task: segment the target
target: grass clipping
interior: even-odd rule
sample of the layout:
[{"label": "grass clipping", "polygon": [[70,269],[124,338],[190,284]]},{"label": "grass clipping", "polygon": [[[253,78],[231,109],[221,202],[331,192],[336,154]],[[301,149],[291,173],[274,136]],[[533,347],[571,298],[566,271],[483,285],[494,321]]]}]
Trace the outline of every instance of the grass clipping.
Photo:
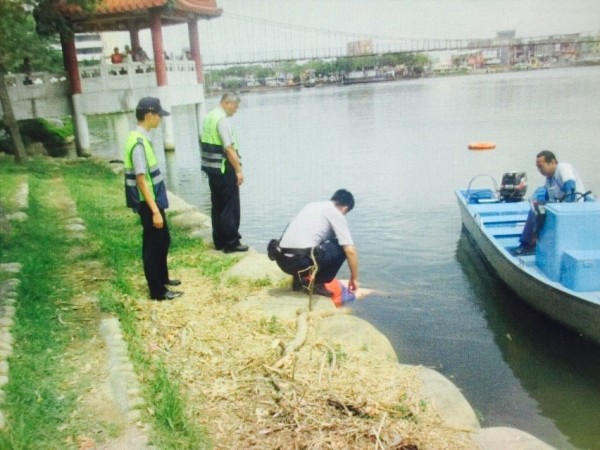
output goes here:
[{"label": "grass clipping", "polygon": [[188,415],[208,429],[217,449],[333,449],[364,448],[405,450],[428,449],[465,449],[474,447],[464,433],[443,427],[433,408],[415,396],[419,386],[416,368],[405,368],[365,351],[350,351],[319,338],[314,331],[321,317],[319,312],[310,313],[304,326],[307,333],[305,342],[299,342],[296,323],[266,318],[257,312],[244,310],[236,306],[241,288],[207,287],[208,281],[199,281],[197,275],[178,273],[186,284],[185,296],[176,302],[144,303],[140,305],[142,333],[149,351],[164,360],[174,380],[179,380],[182,393],[187,399]]}]

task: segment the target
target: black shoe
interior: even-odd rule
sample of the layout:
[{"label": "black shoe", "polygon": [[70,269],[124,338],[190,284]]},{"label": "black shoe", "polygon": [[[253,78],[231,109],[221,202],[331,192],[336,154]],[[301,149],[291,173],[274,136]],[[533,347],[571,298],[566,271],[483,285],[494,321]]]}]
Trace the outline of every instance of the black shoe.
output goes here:
[{"label": "black shoe", "polygon": [[159,301],[172,300],[183,295],[183,292],[167,290],[164,294],[158,297],[152,297],[152,301],[153,300]]},{"label": "black shoe", "polygon": [[292,286],[292,290],[295,291],[300,291],[304,289],[307,289],[310,282],[310,280],[306,277],[299,277],[298,275],[294,275],[293,277]]},{"label": "black shoe", "polygon": [[331,297],[332,294],[333,293],[328,290],[327,290],[323,284],[315,284],[314,287],[314,294],[323,296],[327,297]]},{"label": "black shoe", "polygon": [[237,245],[231,246],[225,246],[223,249],[224,253],[243,252],[244,252],[248,251],[249,247],[249,246],[239,243]]},{"label": "black shoe", "polygon": [[292,279],[292,290],[295,291],[299,291],[302,289],[302,285],[297,275],[294,275]]},{"label": "black shoe", "polygon": [[532,245],[522,244],[517,247],[510,250],[511,254],[515,255],[516,256],[522,256],[531,255],[535,254],[535,245]]},{"label": "black shoe", "polygon": [[182,284],[183,283],[179,280],[175,279],[171,279],[167,281],[168,282],[164,284],[167,286],[178,286]]}]

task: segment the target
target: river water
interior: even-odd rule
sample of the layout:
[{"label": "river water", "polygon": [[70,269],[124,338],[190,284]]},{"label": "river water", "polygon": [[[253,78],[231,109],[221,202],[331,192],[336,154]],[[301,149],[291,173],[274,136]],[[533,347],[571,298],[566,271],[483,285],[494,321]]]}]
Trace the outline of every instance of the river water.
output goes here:
[{"label": "river water", "polygon": [[[307,202],[328,198],[337,188],[348,188],[355,196],[356,208],[347,216],[360,257],[360,279],[362,286],[377,289],[379,293],[353,305],[354,313],[375,325],[392,343],[401,362],[433,367],[452,380],[462,391],[476,411],[483,427],[510,426],[525,430],[559,449],[600,449],[600,347],[593,346],[523,305],[503,284],[491,276],[461,232],[460,217],[453,190],[466,186],[474,175],[487,174],[499,181],[503,172],[519,169],[528,173],[530,192],[544,181],[535,169],[535,154],[542,149],[554,150],[558,159],[573,163],[588,189],[600,194],[600,66],[426,79],[364,85],[328,87],[246,94],[234,119],[246,175],[242,191],[242,240],[263,252],[269,239],[278,237],[289,220]],[[209,208],[208,186],[197,168],[198,158],[179,150],[167,158],[171,188],[207,212]],[[480,153],[467,150],[468,142],[481,140],[496,141],[497,149]],[[219,101],[211,97],[209,108]],[[348,277],[345,267],[339,278]],[[486,184],[485,176],[477,182]]]}]

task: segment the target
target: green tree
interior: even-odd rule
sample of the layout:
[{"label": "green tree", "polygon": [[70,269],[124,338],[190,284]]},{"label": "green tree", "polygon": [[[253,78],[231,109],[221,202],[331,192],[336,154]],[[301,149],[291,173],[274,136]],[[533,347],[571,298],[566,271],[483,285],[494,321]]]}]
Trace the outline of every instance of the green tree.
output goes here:
[{"label": "green tree", "polygon": [[[57,12],[55,0],[0,0],[0,101],[4,115],[3,121],[10,134],[15,152],[15,162],[20,163],[24,157],[24,150],[5,80],[5,74],[9,72],[20,72],[25,58],[29,59],[32,71],[49,71],[54,72],[64,70],[62,54],[53,45],[59,42],[58,38],[59,34],[66,37],[72,35],[72,31],[66,19]],[[99,0],[66,0],[68,4],[77,6],[85,11],[91,11],[95,7]]]},{"label": "green tree", "polygon": [[59,43],[57,30],[52,35],[40,36],[36,31],[37,25],[33,15],[34,5],[23,0],[1,0],[0,5],[0,62],[7,72],[20,72],[21,66],[25,57],[29,58],[34,71],[63,71],[62,55],[55,45]]}]

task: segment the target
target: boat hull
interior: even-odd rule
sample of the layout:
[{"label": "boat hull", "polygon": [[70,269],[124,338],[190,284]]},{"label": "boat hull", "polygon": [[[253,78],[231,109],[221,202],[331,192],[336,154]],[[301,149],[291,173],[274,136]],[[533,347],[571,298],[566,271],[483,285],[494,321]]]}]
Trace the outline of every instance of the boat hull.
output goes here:
[{"label": "boat hull", "polygon": [[[490,267],[503,282],[530,306],[588,339],[600,345],[600,292],[576,292],[566,288],[561,283],[550,281],[535,264],[535,255],[521,257],[512,255],[509,251],[493,233],[493,229],[487,229],[485,223],[478,214],[477,210],[466,202],[463,191],[456,192],[460,208],[462,224],[468,238],[474,245]],[[522,217],[521,226],[515,226],[512,242],[517,243],[518,238],[514,238],[515,233],[522,228],[529,206],[527,202],[522,202],[514,205],[515,210],[519,210]]]}]

